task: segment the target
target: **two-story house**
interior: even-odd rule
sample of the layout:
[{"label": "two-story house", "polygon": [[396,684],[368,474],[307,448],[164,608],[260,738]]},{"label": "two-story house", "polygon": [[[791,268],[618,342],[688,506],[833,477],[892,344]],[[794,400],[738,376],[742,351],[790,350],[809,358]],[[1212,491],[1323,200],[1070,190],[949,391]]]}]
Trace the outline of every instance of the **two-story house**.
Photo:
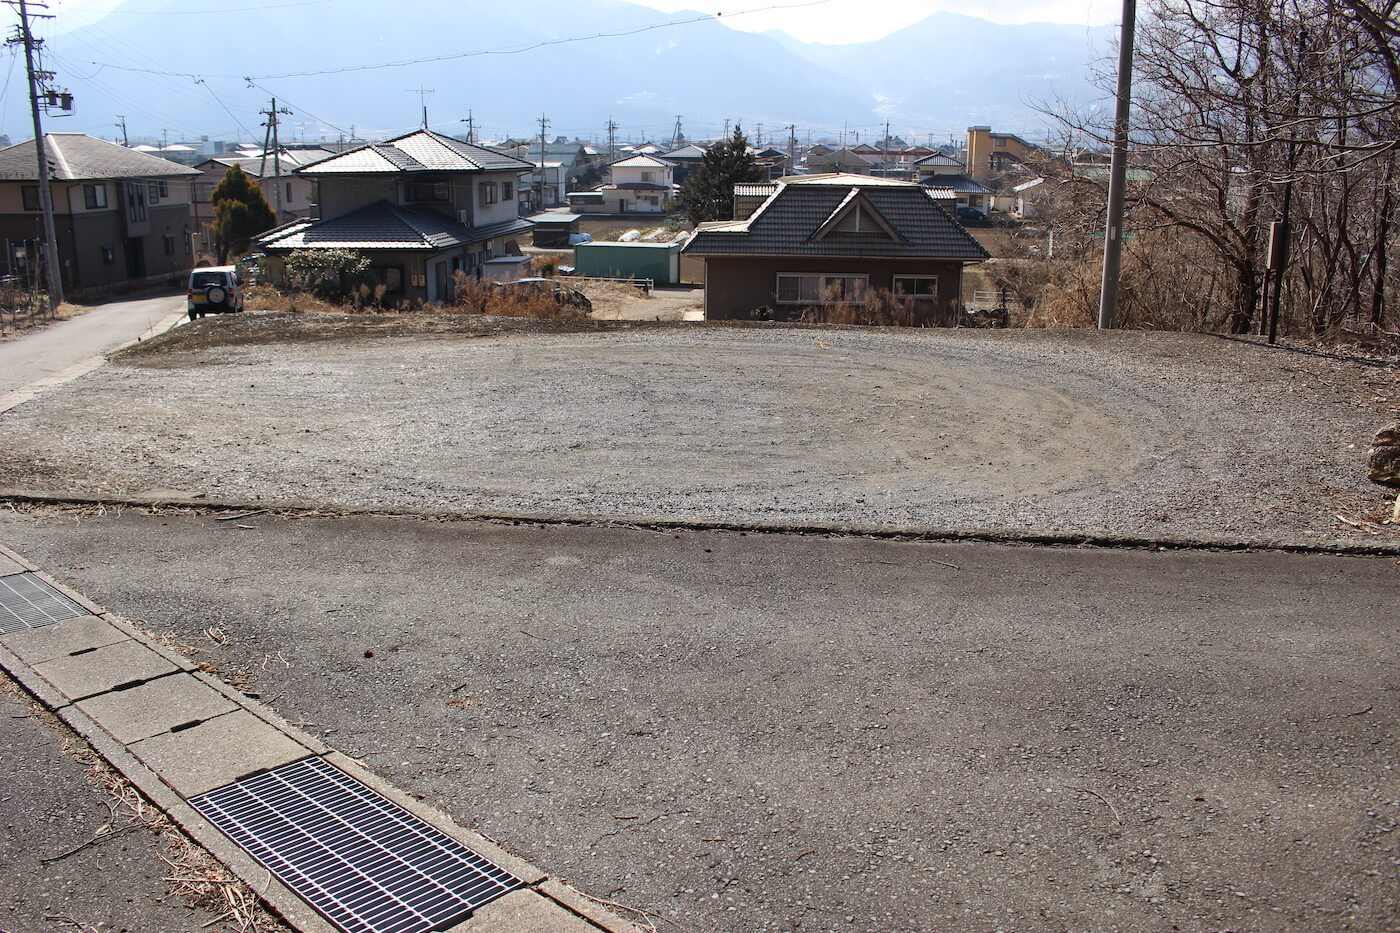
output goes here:
[{"label": "two-story house", "polygon": [[674,183],[672,163],[644,153],[612,163],[609,167],[610,183],[601,188],[605,203],[616,204],[618,213],[664,213],[669,207]]},{"label": "two-story house", "polygon": [[532,225],[518,216],[516,189],[531,163],[424,129],[379,143],[368,144],[296,169],[294,174],[317,181],[320,219],[292,221],[256,239],[256,247],[276,257],[307,249],[349,249],[369,256],[373,281],[385,286],[388,301],[451,301],[454,271],[480,277],[485,262],[505,254]]},{"label": "two-story house", "polygon": [[[54,206],[57,254],[66,291],[73,295],[133,283],[178,278],[194,264],[189,207],[190,178],[199,174],[192,168],[79,133],[48,133],[44,138]],[[0,259],[0,273],[32,282],[43,254],[44,229],[41,212],[36,148],[33,139],[0,150],[0,237],[7,245]]]},{"label": "two-story house", "polygon": [[231,166],[238,165],[245,175],[257,182],[269,204],[276,210],[280,205],[282,221],[311,216],[315,213],[315,185],[312,178],[294,175],[294,169],[337,154],[331,150],[313,147],[281,148],[275,160],[272,152],[247,154],[239,153],[211,158],[194,165],[202,177],[195,179],[191,205],[191,211],[197,231],[213,223],[211,196]]}]

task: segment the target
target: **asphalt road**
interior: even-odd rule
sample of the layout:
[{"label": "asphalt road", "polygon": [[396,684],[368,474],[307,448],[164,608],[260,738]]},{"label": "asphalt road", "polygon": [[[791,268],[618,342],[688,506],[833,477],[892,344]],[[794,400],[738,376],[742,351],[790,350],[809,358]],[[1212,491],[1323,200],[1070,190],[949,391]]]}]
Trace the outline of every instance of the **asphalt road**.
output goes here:
[{"label": "asphalt road", "polygon": [[[72,753],[84,744],[60,724],[34,715],[14,684],[0,673],[0,772],[6,776],[0,799],[0,930],[9,933],[50,933],[63,930],[114,933],[203,933],[218,918],[167,894],[164,878],[171,870],[157,855],[167,850],[161,838],[133,823],[126,811],[109,809],[110,795],[89,779],[86,765]],[[112,831],[94,843],[99,828]]]},{"label": "asphalt road", "polygon": [[235,677],[290,720],[591,894],[657,912],[683,930],[1394,930],[1400,916],[1397,664],[1400,569],[1395,560],[1257,553],[1110,551],[723,533],[259,516],[231,523],[191,514],[44,512],[0,516],[0,538],[72,584]]},{"label": "asphalt road", "polygon": [[150,327],[184,307],[183,296],[166,295],[162,297],[130,299],[105,303],[87,313],[0,344],[0,396],[52,375],[91,357],[100,355],[145,333]]}]

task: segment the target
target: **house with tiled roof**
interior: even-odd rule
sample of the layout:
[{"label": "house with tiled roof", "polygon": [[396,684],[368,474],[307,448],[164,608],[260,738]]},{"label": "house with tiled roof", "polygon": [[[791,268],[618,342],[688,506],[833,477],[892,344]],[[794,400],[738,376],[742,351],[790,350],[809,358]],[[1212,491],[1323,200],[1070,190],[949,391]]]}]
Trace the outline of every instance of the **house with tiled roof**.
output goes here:
[{"label": "house with tiled roof", "polygon": [[990,259],[985,249],[958,223],[948,208],[948,196],[908,181],[849,174],[794,176],[779,180],[761,205],[745,218],[701,224],[682,252],[705,263],[705,311],[707,319],[751,319],[757,317],[796,317],[805,309],[835,299],[859,305],[874,290],[889,291],[911,302],[918,324],[945,324],[956,320],[964,265]]},{"label": "house with tiled roof", "polygon": [[293,174],[296,168],[335,155],[334,151],[317,147],[284,147],[276,153],[255,151],[218,156],[196,163],[194,168],[202,174],[193,181],[190,209],[195,230],[204,236],[206,242],[213,242],[210,230],[214,221],[212,194],[231,166],[236,165],[259,186],[273,211],[280,209],[279,222],[309,217],[315,213],[315,184],[311,178]]},{"label": "house with tiled roof", "polygon": [[[189,212],[190,179],[199,174],[192,168],[80,133],[48,133],[44,144],[54,204],[56,245],[66,293],[79,294],[135,283],[178,279],[195,263]],[[14,276],[28,286],[38,273],[44,235],[38,180],[37,152],[33,139],[0,150],[0,235],[10,246],[0,258],[0,274]]]},{"label": "house with tiled roof", "polygon": [[459,271],[480,278],[488,261],[518,251],[518,239],[533,226],[518,215],[516,190],[523,176],[534,168],[530,162],[423,129],[384,142],[364,145],[293,170],[295,175],[316,181],[320,218],[291,221],[257,238],[255,247],[276,257],[298,250],[347,249],[363,253],[371,259],[371,280],[386,288],[386,300],[444,302],[453,298],[453,274]]}]

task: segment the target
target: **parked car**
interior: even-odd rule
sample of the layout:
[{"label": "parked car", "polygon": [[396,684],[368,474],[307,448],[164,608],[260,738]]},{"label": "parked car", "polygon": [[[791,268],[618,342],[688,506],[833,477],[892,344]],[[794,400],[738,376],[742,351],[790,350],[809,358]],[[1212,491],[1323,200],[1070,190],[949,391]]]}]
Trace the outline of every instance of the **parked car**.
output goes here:
[{"label": "parked car", "polygon": [[587,313],[591,313],[593,305],[590,299],[580,291],[554,279],[537,277],[530,277],[502,283],[493,283],[494,289],[510,294],[551,294],[557,303],[575,307]]},{"label": "parked car", "polygon": [[190,321],[210,313],[221,313],[240,312],[244,310],[243,295],[237,268],[233,266],[196,268],[190,274],[187,291],[187,312]]},{"label": "parked car", "polygon": [[986,221],[987,217],[986,213],[978,209],[967,206],[959,206],[956,211],[957,219],[962,222],[967,222],[978,223]]}]

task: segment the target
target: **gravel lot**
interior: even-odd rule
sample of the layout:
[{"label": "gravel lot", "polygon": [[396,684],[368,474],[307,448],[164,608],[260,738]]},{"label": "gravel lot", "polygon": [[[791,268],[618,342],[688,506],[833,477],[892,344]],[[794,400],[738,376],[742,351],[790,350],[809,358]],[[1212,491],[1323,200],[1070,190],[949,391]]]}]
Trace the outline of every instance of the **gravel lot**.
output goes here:
[{"label": "gravel lot", "polygon": [[1386,497],[1363,478],[1366,448],[1377,427],[1400,408],[1396,371],[1204,336],[1139,333],[911,331],[673,325],[501,326],[498,332],[424,334],[403,320],[373,327],[299,318],[242,317],[187,326],[0,418],[0,485],[32,491],[170,495],[438,510],[1074,532],[1312,542],[1333,538],[1374,539],[1335,518],[1381,514]]},{"label": "gravel lot", "polygon": [[90,595],[238,678],[281,714],[590,894],[662,913],[672,933],[782,931],[1393,931],[1400,913],[1397,661],[1395,558],[948,545],[807,536],[682,532],[389,519],[284,519],[264,514],[235,524],[204,516],[38,512],[0,512],[0,538]]}]

